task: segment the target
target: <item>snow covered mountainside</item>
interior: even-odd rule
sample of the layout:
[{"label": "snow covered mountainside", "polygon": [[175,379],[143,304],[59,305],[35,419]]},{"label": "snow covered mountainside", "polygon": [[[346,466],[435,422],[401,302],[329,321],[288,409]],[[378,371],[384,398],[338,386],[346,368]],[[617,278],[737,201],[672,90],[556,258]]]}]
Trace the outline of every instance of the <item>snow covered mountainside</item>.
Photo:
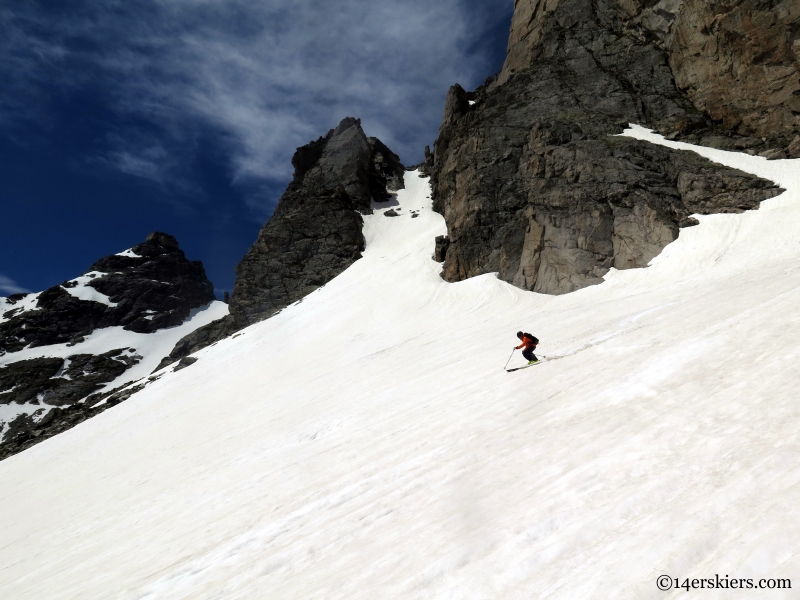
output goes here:
[{"label": "snow covered mountainside", "polygon": [[60,432],[122,400],[132,391],[113,392],[135,380],[141,385],[180,339],[205,324],[228,315],[227,304],[214,301],[213,286],[206,276],[202,263],[187,260],[174,237],[155,231],[144,242],[117,254],[100,259],[83,275],[39,293],[0,298],[0,460]]},{"label": "snow covered mountainside", "polygon": [[[409,172],[391,218],[381,210],[364,217],[364,256],[323,287],[272,317],[196,353],[197,363],[162,377],[111,410],[0,463],[0,598],[193,598],[671,598],[655,585],[663,573],[675,578],[791,578],[793,589],[758,593],[759,597],[790,598],[800,584],[800,518],[800,404],[796,403],[800,325],[800,163],[695,147],[703,156],[773,181],[788,191],[743,214],[702,215],[644,269],[608,272],[604,282],[560,297],[530,293],[487,275],[447,284],[432,257],[435,236],[446,233],[443,217],[431,211],[429,181]],[[521,329],[537,335],[545,363],[513,374],[502,370]],[[627,135],[686,149],[634,126]],[[731,590],[703,590],[702,598],[728,598]],[[523,364],[516,351],[509,367]]]}]

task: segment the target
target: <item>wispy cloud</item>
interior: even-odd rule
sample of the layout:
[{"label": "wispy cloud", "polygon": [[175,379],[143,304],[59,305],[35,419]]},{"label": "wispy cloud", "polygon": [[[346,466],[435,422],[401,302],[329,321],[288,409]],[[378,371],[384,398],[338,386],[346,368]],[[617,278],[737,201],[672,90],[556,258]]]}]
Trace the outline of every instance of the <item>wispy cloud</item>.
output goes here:
[{"label": "wispy cloud", "polygon": [[0,275],[0,292],[7,294],[28,293],[28,290],[16,284],[16,282],[10,278],[1,274]]},{"label": "wispy cloud", "polygon": [[0,43],[0,75],[7,84],[0,106],[0,125],[25,118],[46,118],[48,102],[55,88],[60,94],[88,87],[100,90],[110,109],[154,124],[152,140],[131,139],[124,131],[111,141],[105,160],[122,171],[157,182],[165,181],[176,164],[190,156],[198,136],[213,137],[214,143],[229,159],[232,180],[243,183],[286,180],[291,174],[290,158],[294,148],[322,134],[346,115],[361,117],[368,134],[379,136],[407,162],[421,160],[421,148],[435,137],[447,88],[456,81],[474,87],[487,73],[487,57],[474,51],[476,40],[511,12],[511,0],[296,0],[288,3],[281,0],[151,0],[142,2],[78,0],[59,12],[32,2],[0,9],[0,29],[8,33]]}]

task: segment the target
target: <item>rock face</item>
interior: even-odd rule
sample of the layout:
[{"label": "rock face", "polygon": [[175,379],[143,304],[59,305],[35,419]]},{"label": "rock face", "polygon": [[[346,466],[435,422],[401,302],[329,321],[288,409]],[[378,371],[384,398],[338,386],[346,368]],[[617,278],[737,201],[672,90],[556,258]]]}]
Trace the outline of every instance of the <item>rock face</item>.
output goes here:
[{"label": "rock face", "polygon": [[391,199],[388,190],[396,191],[404,188],[404,176],[405,168],[400,161],[399,157],[395,154],[377,138],[372,137],[367,138],[371,148],[369,187],[372,198],[377,202],[382,202]]},{"label": "rock face", "polygon": [[292,161],[295,170],[293,178],[270,219],[261,230],[256,241],[236,268],[237,277],[229,303],[231,315],[194,332],[181,340],[159,367],[165,366],[242,328],[269,317],[333,279],[361,257],[364,246],[362,214],[371,214],[371,200],[381,202],[390,199],[389,190],[402,189],[405,170],[398,157],[376,138],[366,138],[359,120],[348,117],[323,137],[297,149]]},{"label": "rock face", "polygon": [[172,350],[169,355],[165,357],[155,369],[157,371],[177,361],[234,333],[239,329],[232,317],[229,315],[225,317],[214,321],[205,326],[199,328],[188,335],[181,338]]},{"label": "rock face", "polygon": [[794,0],[683,0],[663,0],[655,2],[620,1],[620,12],[626,23],[638,30],[645,39],[654,39],[666,51],[669,64],[679,90],[687,95],[694,105],[715,121],[743,136],[757,139],[764,138],[773,151],[771,157],[800,157],[800,4]]},{"label": "rock face", "polygon": [[[576,41],[600,63],[619,63],[634,70],[628,78],[648,109],[649,123],[665,135],[674,131],[704,144],[734,149],[753,148],[779,150],[773,157],[800,155],[800,5],[794,0],[543,0],[516,0],[507,57],[496,83],[502,84],[542,59],[551,59],[559,53],[570,61],[577,55],[565,56],[562,51]],[[663,96],[664,88],[656,88],[651,92],[641,86],[651,77],[646,73],[653,63],[631,60],[638,56],[661,56],[652,78],[663,80],[664,74],[703,118],[669,118],[668,110],[654,113],[646,96]],[[722,132],[714,131],[714,122],[722,126]]]},{"label": "rock face", "polygon": [[[144,334],[181,324],[193,309],[207,305],[214,299],[213,286],[206,276],[201,262],[187,260],[174,237],[155,231],[142,243],[124,252],[98,260],[86,274],[37,294],[18,295],[2,300],[0,304],[4,310],[0,317],[0,435],[0,458],[6,457],[60,432],[105,409],[95,408],[92,399],[103,388],[143,358],[133,348],[117,348],[98,354],[80,353],[80,345],[95,329],[115,326]],[[47,345],[64,344],[77,347],[75,353],[64,358],[47,356]],[[15,360],[14,353],[26,348],[41,348],[41,357]]]},{"label": "rock face", "polygon": [[103,258],[91,266],[85,275],[39,293],[32,307],[24,307],[26,296],[12,296],[8,299],[13,305],[20,301],[20,307],[7,310],[0,325],[0,354],[17,351],[29,345],[33,347],[77,341],[98,328],[117,326],[139,333],[147,333],[182,323],[194,309],[214,301],[213,286],[207,277],[201,262],[187,260],[174,237],[160,232],[149,234],[146,241],[125,252]]},{"label": "rock face", "polygon": [[62,417],[87,411],[64,412],[73,407],[88,407],[80,402],[139,362],[141,357],[130,349],[120,348],[100,355],[78,354],[66,358],[46,357],[18,361],[0,368],[0,410],[23,409],[21,413],[4,423],[0,423],[0,459],[5,458],[53,435],[69,428]]},{"label": "rock face", "polygon": [[679,228],[697,223],[691,213],[731,212],[757,208],[759,202],[780,192],[771,183],[716,165],[691,153],[675,151],[626,138],[614,137],[630,122],[644,123],[674,135],[688,134],[719,138],[732,145],[742,140],[725,132],[676,88],[668,59],[655,34],[644,36],[643,8],[636,24],[615,0],[517,0],[506,63],[498,76],[471,94],[457,85],[450,90],[431,163],[434,209],[445,215],[449,240],[437,242],[437,259],[444,258],[443,277],[452,282],[491,271],[518,287],[544,293],[561,294],[600,282],[609,268],[642,268],[678,235]]}]

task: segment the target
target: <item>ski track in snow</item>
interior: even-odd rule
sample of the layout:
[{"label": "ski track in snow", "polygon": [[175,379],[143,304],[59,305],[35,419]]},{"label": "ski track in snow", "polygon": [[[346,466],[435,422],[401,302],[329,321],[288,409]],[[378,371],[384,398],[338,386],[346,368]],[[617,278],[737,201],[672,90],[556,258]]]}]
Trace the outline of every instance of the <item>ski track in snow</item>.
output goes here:
[{"label": "ski track in snow", "polygon": [[[450,285],[439,278],[440,265],[431,260],[435,236],[445,233],[444,219],[431,211],[428,182],[411,172],[397,198],[400,217],[386,218],[380,209],[364,219],[365,255],[336,279],[274,317],[197,353],[198,364],[165,376],[117,407],[0,463],[0,596],[9,598],[156,599],[227,598],[678,598],[685,591],[660,592],[657,576],[787,578],[800,586],[800,517],[800,418],[796,370],[800,347],[800,161],[777,161],[669,142],[637,126],[626,135],[685,149],[775,181],[789,191],[748,213],[702,216],[644,269],[609,272],[604,283],[560,297],[527,293],[487,275]],[[502,369],[520,329],[536,334],[547,363],[508,375]],[[699,598],[792,597],[790,591],[701,590]]]}]

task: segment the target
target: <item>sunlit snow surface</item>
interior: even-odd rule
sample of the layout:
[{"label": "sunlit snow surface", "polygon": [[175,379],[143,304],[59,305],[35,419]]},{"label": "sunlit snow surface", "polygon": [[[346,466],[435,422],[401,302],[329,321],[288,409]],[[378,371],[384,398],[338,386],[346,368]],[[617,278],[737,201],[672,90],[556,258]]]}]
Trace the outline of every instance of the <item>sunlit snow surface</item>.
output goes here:
[{"label": "sunlit snow surface", "polygon": [[[694,591],[699,598],[791,598],[800,584],[800,413],[797,367],[800,351],[800,161],[776,161],[704,149],[706,156],[774,180],[790,191],[745,214],[700,217],[701,225],[687,229],[646,269],[609,273],[604,284],[559,297],[527,293],[487,275],[450,285],[439,278],[440,265],[431,260],[435,236],[446,232],[442,218],[431,211],[427,181],[410,172],[399,195],[400,217],[365,216],[366,253],[346,273],[278,315],[197,354],[200,362],[159,380],[120,406],[0,463],[0,595],[4,598],[160,599],[235,598],[674,598],[687,593],[658,591],[657,576],[793,578],[793,591]],[[556,360],[510,374],[502,370],[521,328],[541,338],[540,353]],[[657,140],[637,127],[632,135]]]}]

